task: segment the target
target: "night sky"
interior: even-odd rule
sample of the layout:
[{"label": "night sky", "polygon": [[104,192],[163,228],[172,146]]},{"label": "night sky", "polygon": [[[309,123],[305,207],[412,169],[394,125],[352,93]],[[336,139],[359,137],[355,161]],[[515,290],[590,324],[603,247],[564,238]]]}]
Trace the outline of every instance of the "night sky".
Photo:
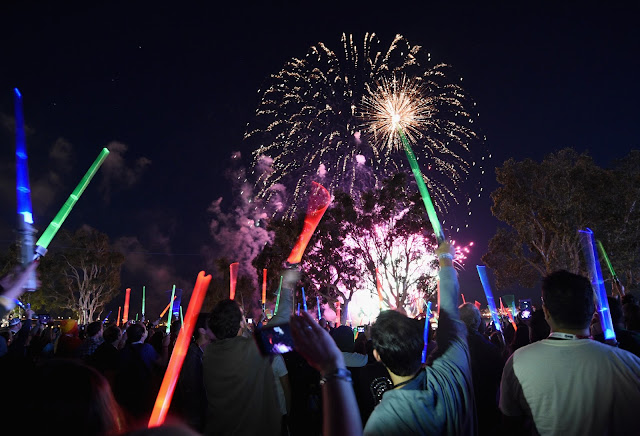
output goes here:
[{"label": "night sky", "polygon": [[[636,10],[631,6],[609,6],[604,3],[526,2],[500,7],[490,2],[389,2],[385,8],[375,1],[347,6],[325,2],[279,2],[237,6],[216,2],[147,2],[46,2],[5,0],[0,6],[0,201],[0,244],[4,250],[15,238],[15,186],[12,88],[18,87],[23,95],[35,223],[43,231],[102,147],[110,146],[112,154],[63,225],[71,231],[84,224],[97,228],[130,253],[123,274],[123,287],[192,287],[198,271],[207,266],[203,248],[211,244],[207,207],[220,197],[230,202],[229,182],[222,177],[233,151],[240,151],[247,166],[251,148],[241,140],[259,102],[258,89],[292,57],[303,57],[309,47],[320,41],[339,51],[341,33],[352,33],[360,42],[365,32],[375,32],[386,47],[397,33],[429,50],[433,59],[451,64],[463,79],[463,86],[477,104],[480,126],[495,167],[509,158],[541,160],[545,154],[566,147],[589,152],[602,166],[638,147],[640,36]],[[475,203],[470,229],[456,237],[461,242],[475,241],[473,253],[461,274],[462,292],[470,299],[485,300],[474,269],[499,223],[491,217],[489,196]],[[491,170],[482,182],[487,194],[497,187]],[[538,290],[518,291],[518,297],[538,298]]]}]

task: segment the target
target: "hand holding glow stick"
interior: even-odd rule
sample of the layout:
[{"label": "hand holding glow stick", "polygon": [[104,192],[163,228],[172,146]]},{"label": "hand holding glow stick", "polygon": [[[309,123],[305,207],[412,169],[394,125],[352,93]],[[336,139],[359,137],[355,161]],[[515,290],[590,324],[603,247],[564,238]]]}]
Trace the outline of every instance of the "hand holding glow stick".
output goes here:
[{"label": "hand holding glow stick", "polygon": [[166,371],[148,424],[148,428],[161,426],[164,422],[170,406],[175,388],[190,342],[201,307],[211,279],[211,275],[205,276],[204,271],[200,271],[186,313],[184,325],[179,333]]}]

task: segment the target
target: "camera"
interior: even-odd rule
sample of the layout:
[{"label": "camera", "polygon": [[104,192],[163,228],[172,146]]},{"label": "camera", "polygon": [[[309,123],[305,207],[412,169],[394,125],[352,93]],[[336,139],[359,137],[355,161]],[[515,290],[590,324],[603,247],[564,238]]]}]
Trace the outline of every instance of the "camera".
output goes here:
[{"label": "camera", "polygon": [[47,324],[50,322],[51,318],[52,317],[48,314],[39,314],[38,316],[37,314],[37,318],[41,324]]},{"label": "camera", "polygon": [[523,300],[519,300],[519,305],[520,315],[522,319],[527,319],[531,318],[532,312],[533,311],[530,299],[527,299]]},{"label": "camera", "polygon": [[366,332],[365,331],[365,326],[358,326],[357,328],[357,332],[360,333]]},{"label": "camera", "polygon": [[254,338],[259,349],[262,355],[283,354],[293,351],[293,340],[291,334],[290,325],[288,324],[283,324],[263,327],[254,331]]}]

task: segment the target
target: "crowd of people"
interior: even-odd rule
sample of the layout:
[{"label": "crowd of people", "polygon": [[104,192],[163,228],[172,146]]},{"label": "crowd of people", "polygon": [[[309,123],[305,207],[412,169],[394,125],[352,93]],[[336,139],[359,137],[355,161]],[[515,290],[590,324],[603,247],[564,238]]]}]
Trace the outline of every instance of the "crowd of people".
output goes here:
[{"label": "crowd of people", "polygon": [[[307,312],[294,317],[291,295],[300,277],[297,269],[284,270],[279,310],[272,318],[250,326],[240,305],[232,299],[219,302],[210,313],[200,313],[175,389],[167,421],[160,427],[146,429],[181,323],[173,323],[169,334],[155,322],[129,322],[121,326],[96,321],[80,329],[75,320],[63,320],[58,330],[34,317],[27,307],[23,319],[14,317],[0,337],[0,366],[4,387],[0,402],[7,434],[15,431],[104,435],[362,435],[446,434],[450,435],[551,434],[574,435],[639,435],[634,412],[640,401],[640,304],[617,284],[609,304],[617,341],[605,340],[588,279],[565,271],[554,272],[542,280],[541,292],[543,304],[527,319],[517,318],[498,327],[486,323],[475,304],[458,304],[460,291],[453,263],[453,248],[446,242],[438,246],[439,272],[438,326],[425,334],[425,322],[392,310],[382,311],[374,323],[355,335],[351,326],[332,326],[324,320],[314,320]],[[0,317],[6,316],[22,292],[25,278],[37,267],[36,262],[23,271],[0,280]],[[267,353],[256,345],[255,334],[272,329],[282,332],[289,325],[294,349],[284,354]]]}]

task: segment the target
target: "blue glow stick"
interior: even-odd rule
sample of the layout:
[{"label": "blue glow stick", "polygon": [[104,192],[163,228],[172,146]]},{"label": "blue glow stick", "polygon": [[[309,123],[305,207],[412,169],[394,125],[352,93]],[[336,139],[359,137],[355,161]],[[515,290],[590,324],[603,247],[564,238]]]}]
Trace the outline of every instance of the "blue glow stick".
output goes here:
[{"label": "blue glow stick", "polygon": [[488,305],[495,327],[498,331],[502,332],[501,322],[497,312],[494,299],[489,282],[486,271],[486,267],[481,265],[477,265],[477,269],[487,300]]},{"label": "blue glow stick", "polygon": [[[170,334],[171,320],[172,322],[173,312],[172,308],[170,308],[166,327],[166,334]],[[172,305],[174,301],[175,297],[175,285],[173,285],[171,298],[169,304]]]},{"label": "blue glow stick", "polygon": [[594,238],[592,230],[588,228],[585,230],[579,230],[579,234],[589,274],[589,278],[591,282],[592,288],[596,297],[597,309],[604,334],[605,340],[615,339],[616,338],[613,326],[605,287],[597,252],[596,244]]},{"label": "blue glow stick", "polygon": [[306,312],[308,308],[307,307],[306,297],[305,294],[304,287],[301,288],[302,292],[303,308],[305,312]]},{"label": "blue glow stick", "polygon": [[317,308],[318,314],[318,319],[319,321],[322,317],[321,312],[321,308],[318,295],[317,297],[316,295]]},{"label": "blue glow stick", "polygon": [[427,304],[425,317],[424,334],[423,332],[424,347],[422,353],[422,364],[426,364],[427,352],[428,341],[429,325],[429,321],[431,313],[431,302],[430,300]]},{"label": "blue glow stick", "polygon": [[[24,121],[22,105],[22,97],[20,91],[14,87],[15,100],[15,111],[16,145],[16,182],[18,214],[22,216],[24,223],[33,224],[32,206],[31,201],[26,148],[26,137],[24,127]],[[31,261],[33,256],[33,250],[32,248],[28,261]]]},{"label": "blue glow stick", "polygon": [[111,310],[103,320],[102,323],[104,324],[107,320],[111,314],[112,312]]},{"label": "blue glow stick", "polygon": [[297,303],[297,314],[299,317],[300,313],[300,303]]}]

